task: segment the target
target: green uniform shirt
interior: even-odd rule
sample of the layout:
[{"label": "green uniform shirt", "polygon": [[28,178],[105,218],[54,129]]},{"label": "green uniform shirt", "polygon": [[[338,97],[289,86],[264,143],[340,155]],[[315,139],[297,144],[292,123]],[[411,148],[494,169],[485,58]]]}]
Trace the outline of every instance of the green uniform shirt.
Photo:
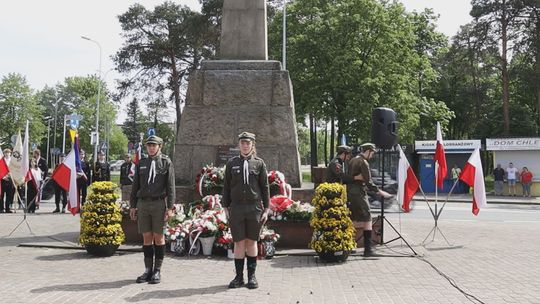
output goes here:
[{"label": "green uniform shirt", "polygon": [[347,184],[353,182],[353,178],[348,174],[348,167],[345,162],[338,157],[334,157],[330,162],[327,168],[326,173],[326,182],[331,183],[343,183]]},{"label": "green uniform shirt", "polygon": [[[160,154],[154,157],[142,158],[136,166],[134,176],[130,201],[131,208],[136,208],[138,199],[166,199],[167,204],[167,208],[172,208],[175,201],[175,186],[174,167],[169,157],[162,154]],[[149,184],[149,176],[151,172],[152,161],[155,161],[155,176]]]},{"label": "green uniform shirt", "polygon": [[350,160],[349,164],[349,168],[348,175],[351,176],[356,176],[361,174],[363,178],[363,181],[356,180],[351,184],[360,186],[365,193],[367,191],[378,192],[379,188],[373,182],[368,161],[361,155],[359,155]]},{"label": "green uniform shirt", "polygon": [[[225,170],[224,185],[222,203],[223,207],[229,207],[231,203],[238,204],[255,204],[262,201],[264,209],[269,207],[269,189],[266,165],[262,159],[252,155],[246,158],[239,156],[234,157],[228,161]],[[247,158],[249,174],[246,181],[244,173],[244,162]]]}]

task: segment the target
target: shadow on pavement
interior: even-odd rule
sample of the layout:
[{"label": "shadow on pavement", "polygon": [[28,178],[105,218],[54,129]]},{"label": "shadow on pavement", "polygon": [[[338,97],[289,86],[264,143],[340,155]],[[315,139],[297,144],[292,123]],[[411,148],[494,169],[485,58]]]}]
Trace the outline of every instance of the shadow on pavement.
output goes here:
[{"label": "shadow on pavement", "polygon": [[43,293],[57,291],[85,291],[92,290],[113,289],[120,288],[128,285],[135,284],[133,280],[118,280],[120,281],[106,282],[92,283],[70,284],[65,284],[49,286],[44,287],[30,290],[30,292],[35,293]]},{"label": "shadow on pavement", "polygon": [[1,242],[0,243],[0,247],[16,246],[22,243],[44,243],[55,242],[53,243],[64,242],[77,243],[79,234],[78,230],[75,232],[68,232],[60,233],[48,236],[44,235],[35,235],[33,236],[28,233],[28,236],[22,237],[16,237],[0,238]]},{"label": "shadow on pavement", "polygon": [[218,285],[216,286],[212,286],[197,288],[192,288],[172,290],[159,290],[147,292],[140,293],[132,297],[126,298],[124,299],[128,302],[138,302],[156,299],[156,300],[163,299],[167,299],[187,297],[194,295],[217,294],[228,290],[228,286],[224,285]]}]

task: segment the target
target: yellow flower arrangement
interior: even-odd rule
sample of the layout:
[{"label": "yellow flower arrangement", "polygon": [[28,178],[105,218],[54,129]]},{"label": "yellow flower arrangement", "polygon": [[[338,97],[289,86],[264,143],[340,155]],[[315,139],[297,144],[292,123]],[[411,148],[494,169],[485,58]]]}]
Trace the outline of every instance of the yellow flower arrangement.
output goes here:
[{"label": "yellow flower arrangement", "polygon": [[115,192],[117,185],[111,182],[96,182],[91,185],[92,192],[88,197],[87,203],[82,207],[81,222],[81,230],[79,240],[80,244],[87,246],[98,245],[102,246],[107,245],[113,245],[118,246],[124,242],[125,236],[120,224],[122,219],[121,210],[117,201],[120,197]]},{"label": "yellow flower arrangement", "polygon": [[[339,257],[343,260],[347,257],[342,252],[348,252],[356,248],[355,235],[355,230],[352,222],[349,216],[350,212],[346,205],[346,191],[343,185],[336,183],[323,183],[317,187],[312,203],[316,208],[310,221],[310,225],[314,230],[313,238],[310,247],[316,251],[321,257],[326,256]],[[340,255],[333,255],[336,253],[340,253]]]}]

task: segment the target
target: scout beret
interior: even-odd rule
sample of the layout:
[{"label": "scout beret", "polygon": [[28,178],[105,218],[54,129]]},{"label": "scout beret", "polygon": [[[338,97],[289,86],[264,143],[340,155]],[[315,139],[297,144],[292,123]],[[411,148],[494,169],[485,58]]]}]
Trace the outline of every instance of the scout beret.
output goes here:
[{"label": "scout beret", "polygon": [[238,140],[248,140],[255,141],[256,137],[255,138],[255,134],[248,132],[243,132],[238,135]]},{"label": "scout beret", "polygon": [[152,135],[148,137],[146,141],[146,144],[155,144],[162,145],[163,143],[163,139],[155,135]]},{"label": "scout beret", "polygon": [[371,143],[365,143],[361,145],[362,151],[373,150],[371,151],[376,151],[376,147],[375,144]]},{"label": "scout beret", "polygon": [[345,153],[350,153],[352,152],[352,148],[346,145],[341,145],[337,147],[337,152],[338,154]]}]

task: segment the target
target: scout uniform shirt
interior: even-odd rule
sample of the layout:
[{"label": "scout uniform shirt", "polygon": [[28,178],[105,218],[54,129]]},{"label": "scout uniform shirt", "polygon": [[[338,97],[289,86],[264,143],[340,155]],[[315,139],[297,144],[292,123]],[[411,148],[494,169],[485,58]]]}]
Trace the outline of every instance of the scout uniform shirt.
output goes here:
[{"label": "scout uniform shirt", "polygon": [[134,176],[130,201],[130,208],[136,208],[137,206],[138,199],[153,200],[160,200],[166,198],[167,208],[172,208],[175,201],[175,189],[174,168],[171,159],[164,154],[159,154],[154,157],[142,158],[136,166]]},{"label": "scout uniform shirt", "polygon": [[99,161],[95,163],[94,171],[92,175],[93,177],[93,182],[100,181],[110,181],[110,167],[109,163],[105,161],[103,162]]},{"label": "scout uniform shirt", "polygon": [[348,170],[347,162],[338,157],[334,157],[330,162],[327,168],[326,173],[326,182],[331,183],[339,183],[348,184],[354,181],[353,177],[349,174],[348,174],[350,170]]},{"label": "scout uniform shirt", "polygon": [[352,176],[356,176],[361,174],[364,180],[363,181],[355,180],[350,187],[358,187],[365,193],[368,191],[374,192],[378,192],[379,188],[372,181],[370,169],[368,161],[361,155],[355,157],[349,162],[349,166],[348,175]]},{"label": "scout uniform shirt", "polygon": [[[251,155],[246,158],[241,156],[237,156],[229,160],[225,169],[225,179],[222,202],[224,207],[229,207],[231,203],[238,204],[253,204],[262,201],[265,209],[269,207],[269,191],[267,174],[267,170],[263,160],[255,156]],[[247,164],[243,161],[247,159]]]}]

